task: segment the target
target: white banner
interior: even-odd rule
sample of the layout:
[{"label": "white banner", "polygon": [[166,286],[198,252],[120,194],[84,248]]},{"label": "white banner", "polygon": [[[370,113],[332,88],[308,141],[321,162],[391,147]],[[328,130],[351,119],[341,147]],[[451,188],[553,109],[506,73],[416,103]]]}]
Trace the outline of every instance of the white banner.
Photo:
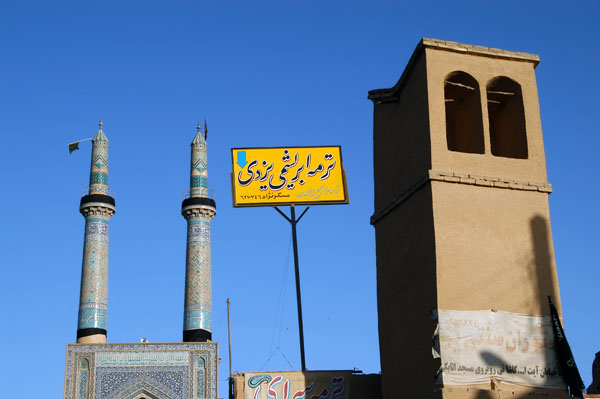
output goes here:
[{"label": "white banner", "polygon": [[565,385],[554,347],[554,339],[550,317],[527,316],[521,314],[498,311],[468,311],[438,310],[438,320],[439,324],[436,340],[440,347],[434,349],[434,357],[439,350],[442,366],[441,374],[443,385],[464,385],[490,382],[494,380],[515,384],[536,387],[564,389]]}]

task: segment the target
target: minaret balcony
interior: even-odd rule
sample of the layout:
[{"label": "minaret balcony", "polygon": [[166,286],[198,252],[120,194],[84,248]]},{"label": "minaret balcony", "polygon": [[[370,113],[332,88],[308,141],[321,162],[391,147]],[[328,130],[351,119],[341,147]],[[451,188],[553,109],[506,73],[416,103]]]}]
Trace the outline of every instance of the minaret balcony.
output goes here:
[{"label": "minaret balcony", "polygon": [[214,199],[214,191],[206,188],[206,196],[190,196],[190,190],[186,190],[184,193],[184,198],[182,202],[182,214],[186,219],[189,217],[194,217],[198,214],[205,214],[212,219],[216,212],[216,203]]},{"label": "minaret balcony", "polygon": [[[81,196],[84,197],[90,195],[90,191],[89,186],[86,186],[81,192]],[[107,187],[107,190],[105,194],[106,195],[114,198],[115,197],[115,193],[113,189],[109,187]]]},{"label": "minaret balcony", "polygon": [[[206,189],[206,193],[205,197],[214,201],[215,197],[214,192],[214,190],[210,189]],[[183,195],[183,199],[185,200],[191,197],[191,191],[188,189],[184,191]]]},{"label": "minaret balcony", "polygon": [[111,217],[113,213],[114,215],[116,205],[114,197],[114,192],[111,188],[107,187],[106,193],[98,193],[90,194],[89,187],[82,190],[82,196],[80,202],[80,212],[84,212],[84,209],[94,207],[108,208],[108,212]]}]

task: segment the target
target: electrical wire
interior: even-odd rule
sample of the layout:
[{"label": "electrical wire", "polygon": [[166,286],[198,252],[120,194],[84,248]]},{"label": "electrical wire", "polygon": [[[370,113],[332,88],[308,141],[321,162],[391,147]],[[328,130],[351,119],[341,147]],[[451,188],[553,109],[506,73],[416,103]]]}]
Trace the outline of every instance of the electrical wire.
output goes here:
[{"label": "electrical wire", "polygon": [[[267,358],[260,369],[262,370],[265,366],[267,367],[274,354],[279,350],[279,343],[281,339],[281,334],[283,322],[283,315],[285,307],[285,291],[290,261],[290,255],[292,243],[292,239],[290,236],[286,258],[283,269],[283,274],[275,313],[273,326],[269,348],[267,354]],[[279,329],[277,344],[277,348],[273,351],[274,342],[277,329]]]}]

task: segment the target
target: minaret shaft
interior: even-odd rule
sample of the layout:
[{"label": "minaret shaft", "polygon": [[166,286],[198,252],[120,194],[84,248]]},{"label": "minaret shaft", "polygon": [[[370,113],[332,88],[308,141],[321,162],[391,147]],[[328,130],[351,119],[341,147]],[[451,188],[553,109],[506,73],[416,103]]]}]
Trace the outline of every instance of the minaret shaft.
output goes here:
[{"label": "minaret shaft", "polygon": [[186,272],[184,318],[184,331],[199,329],[212,333],[212,308],[211,275],[210,228],[210,221],[215,214],[209,209],[194,208],[186,211],[188,226],[186,261]]},{"label": "minaret shaft", "polygon": [[91,216],[89,213],[86,217],[84,248],[83,255],[78,326],[78,330],[88,328],[95,328],[106,329],[107,290],[108,252],[108,226],[109,217],[106,215]]},{"label": "minaret shaft", "polygon": [[207,155],[206,142],[198,125],[198,132],[191,145],[190,198],[185,199],[182,204],[182,213],[188,224],[187,237],[186,268],[183,338],[184,342],[197,341],[206,341],[212,339],[212,307],[211,274],[210,227],[210,222],[216,213],[216,206],[214,200],[210,198],[207,186]]},{"label": "minaret shaft", "polygon": [[86,219],[84,241],[80,296],[77,332],[77,343],[102,343],[106,342],[107,299],[108,295],[108,254],[109,232],[109,219],[115,212],[115,200],[108,195],[108,140],[102,130],[102,121],[100,127],[92,142],[92,153],[90,173],[89,194],[81,199],[80,211]]}]

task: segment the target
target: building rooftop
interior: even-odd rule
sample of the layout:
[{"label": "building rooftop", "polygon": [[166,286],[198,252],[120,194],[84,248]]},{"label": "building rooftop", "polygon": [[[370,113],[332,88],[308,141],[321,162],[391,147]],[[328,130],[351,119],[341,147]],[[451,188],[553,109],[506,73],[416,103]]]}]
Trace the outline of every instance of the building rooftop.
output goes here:
[{"label": "building rooftop", "polygon": [[432,48],[440,50],[487,57],[504,59],[517,61],[530,62],[534,64],[534,69],[539,64],[540,60],[539,55],[527,53],[511,51],[487,47],[429,38],[422,38],[413,53],[402,75],[396,85],[391,88],[371,90],[368,94],[368,98],[375,102],[382,102],[382,100],[395,101],[395,95],[403,87],[405,80],[410,73],[416,61],[425,48]]}]

